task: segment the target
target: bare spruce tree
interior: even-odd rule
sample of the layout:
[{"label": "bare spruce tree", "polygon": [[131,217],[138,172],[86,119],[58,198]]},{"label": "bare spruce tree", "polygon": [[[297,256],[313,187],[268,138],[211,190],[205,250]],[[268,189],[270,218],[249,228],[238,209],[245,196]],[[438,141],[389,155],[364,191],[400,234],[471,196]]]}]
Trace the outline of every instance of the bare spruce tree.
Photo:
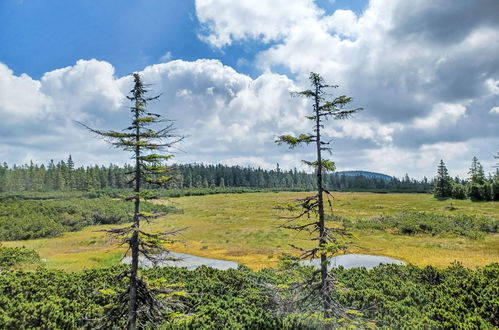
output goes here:
[{"label": "bare spruce tree", "polygon": [[[337,88],[338,86],[326,84],[320,75],[312,72],[309,77],[311,89],[292,93],[292,95],[311,99],[313,106],[313,112],[305,118],[313,122],[313,132],[301,134],[297,136],[282,135],[276,140],[277,144],[287,144],[291,149],[301,145],[314,144],[316,158],[312,160],[304,160],[303,162],[315,169],[317,185],[317,191],[314,195],[298,200],[296,204],[286,208],[291,211],[298,211],[298,216],[284,217],[286,221],[282,227],[299,231],[308,231],[312,235],[311,240],[317,242],[316,246],[310,249],[293,246],[302,252],[302,259],[320,258],[320,268],[306,284],[312,292],[318,292],[323,308],[324,315],[327,319],[333,315],[340,315],[339,306],[332,300],[331,295],[334,289],[335,281],[333,274],[328,271],[328,257],[346,248],[346,243],[339,238],[349,235],[344,229],[327,227],[325,223],[325,202],[332,212],[331,193],[324,188],[323,174],[335,170],[335,163],[323,156],[324,152],[331,153],[328,141],[324,141],[321,130],[328,119],[346,119],[363,108],[349,109],[344,109],[353,99],[344,95],[331,99],[331,95],[327,91],[331,88]],[[303,223],[304,218],[313,220]],[[315,280],[320,274],[320,281]],[[317,295],[310,294],[309,298]]]},{"label": "bare spruce tree", "polygon": [[[164,244],[172,241],[171,236],[177,234],[178,230],[160,233],[154,233],[146,232],[141,229],[141,221],[150,221],[154,214],[141,211],[141,200],[150,198],[150,192],[142,189],[143,183],[163,184],[171,181],[170,168],[163,163],[172,158],[171,147],[183,138],[174,134],[173,122],[163,119],[160,114],[148,112],[147,104],[160,96],[147,97],[148,90],[140,75],[133,73],[134,85],[127,98],[133,103],[130,109],[132,114],[131,125],[121,131],[104,131],[94,129],[81,124],[116,147],[131,152],[134,166],[130,183],[134,183],[134,194],[125,198],[134,202],[133,221],[131,227],[111,229],[109,233],[120,238],[123,244],[128,245],[128,251],[131,255],[131,269],[122,276],[129,276],[129,285],[126,291],[119,295],[116,307],[109,313],[105,321],[107,325],[125,323],[128,329],[142,328],[144,322],[154,323],[162,317],[166,306],[145,283],[138,273],[139,259],[141,255],[155,263],[162,256],[170,252],[164,248]],[[162,127],[156,130],[158,123]]]}]

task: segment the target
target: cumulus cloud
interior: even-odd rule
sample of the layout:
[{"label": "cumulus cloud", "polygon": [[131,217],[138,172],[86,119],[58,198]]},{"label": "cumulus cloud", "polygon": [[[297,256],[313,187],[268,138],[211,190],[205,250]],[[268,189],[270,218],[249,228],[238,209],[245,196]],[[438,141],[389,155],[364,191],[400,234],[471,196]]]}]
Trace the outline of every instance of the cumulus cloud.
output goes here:
[{"label": "cumulus cloud", "polygon": [[[296,89],[294,82],[285,76],[269,73],[255,79],[240,73],[216,60],[200,60],[192,62],[177,60],[145,67],[140,73],[151,88],[151,93],[162,94],[156,102],[150,103],[150,109],[157,112],[174,121],[178,133],[186,136],[185,142],[179,146],[178,161],[234,164],[237,159],[248,165],[272,167],[287,150],[278,154],[273,142],[277,134],[302,127],[307,104],[303,100],[290,98],[289,92]],[[42,111],[45,103],[51,105],[51,112],[36,123],[19,124],[13,129],[4,122],[0,123],[1,131],[5,133],[5,152],[0,152],[0,156],[5,160],[18,162],[34,155],[33,151],[37,150],[35,159],[65,158],[70,152],[75,159],[88,163],[106,163],[112,160],[119,163],[127,161],[128,155],[115,151],[77,124],[74,120],[80,120],[98,129],[118,129],[126,127],[129,121],[128,100],[124,97],[132,87],[131,76],[115,77],[112,64],[95,60],[81,61],[72,66],[48,72],[38,82],[26,76],[15,77],[10,70],[5,89],[15,94],[39,100],[38,111]],[[9,99],[6,108],[13,119],[24,119],[23,107]],[[28,96],[25,84],[18,84],[19,78],[33,86]],[[15,150],[20,157],[15,157],[6,150]]]},{"label": "cumulus cloud", "polygon": [[288,1],[290,0],[259,0],[255,2],[251,1],[211,0],[196,0],[196,10],[199,21],[204,25],[205,33],[201,34],[200,37],[216,47],[222,47],[230,44],[235,40],[259,38],[265,42],[281,39],[288,34],[288,30],[297,24],[313,19],[319,11],[312,0]]},{"label": "cumulus cloud", "polygon": [[119,89],[115,81],[113,66],[109,63],[93,59],[87,61],[83,60],[79,60],[75,65],[55,70],[44,74],[40,80],[41,87],[40,91],[52,99],[57,110],[74,114],[77,112],[81,113],[92,112],[92,109],[102,109],[115,110],[121,107],[124,97],[123,93]]},{"label": "cumulus cloud", "polygon": [[0,62],[0,114],[4,123],[13,123],[28,120],[36,120],[45,115],[50,113],[53,109],[51,101],[41,90],[41,83],[24,74],[19,76],[15,76],[12,71],[5,65]]},{"label": "cumulus cloud", "polygon": [[416,118],[414,121],[414,127],[425,130],[432,130],[444,126],[452,125],[456,123],[465,116],[466,112],[466,107],[460,104],[438,103],[433,108],[430,114],[423,118]]},{"label": "cumulus cloud", "polygon": [[[306,101],[291,98],[289,92],[297,88],[291,79],[285,76],[271,73],[262,75],[255,79],[240,73],[216,60],[199,60],[192,62],[179,60],[147,67],[141,72],[145,81],[151,83],[155,91],[163,93],[158,102],[151,104],[152,109],[162,113],[175,121],[179,133],[188,136],[181,149],[189,151],[185,154],[179,154],[179,160],[215,162],[242,157],[247,160],[256,155],[279,159],[273,142],[277,134],[291,131],[297,128],[304,128],[303,117],[306,112]],[[118,82],[124,86],[129,82],[129,78],[123,78]]]},{"label": "cumulus cloud", "polygon": [[[495,115],[499,92],[499,62],[495,60],[499,47],[499,1],[489,0],[457,3],[451,0],[437,1],[371,0],[365,11],[359,14],[349,10],[324,11],[317,2],[297,0],[288,1],[293,9],[303,5],[302,16],[290,14],[285,18],[263,14],[257,18],[247,17],[239,4],[231,5],[222,0],[196,1],[205,5],[197,7],[197,14],[206,29],[204,40],[217,48],[250,38],[264,42],[274,41],[256,56],[255,62],[265,72],[286,69],[297,77],[296,84],[306,88],[309,71],[320,72],[330,83],[337,83],[341,86],[336,92],[353,96],[357,104],[367,109],[355,119],[341,124],[333,123],[328,131],[331,137],[345,139],[347,145],[363,148],[368,152],[375,153],[386,149],[409,154],[420,160],[428,155],[423,146],[445,146],[460,143],[466,145],[473,140],[498,138],[499,122],[490,120],[489,113]],[[264,4],[278,9],[279,1],[268,0]],[[495,143],[483,147],[492,155]],[[396,170],[388,162],[385,171]],[[213,10],[223,10],[223,15],[214,15]],[[269,24],[259,24],[259,19],[268,20]],[[337,156],[341,158],[343,154],[340,146]],[[257,23],[260,28],[252,29]]]},{"label": "cumulus cloud", "polygon": [[124,96],[119,89],[114,77],[114,69],[109,63],[92,60],[86,61],[80,60],[75,65],[46,73],[40,80],[35,80],[25,74],[18,76],[0,62],[0,100],[0,113],[4,119],[0,123],[0,135],[2,146],[0,157],[11,164],[30,160],[46,162],[50,159],[64,159],[71,153],[88,163],[106,163],[113,159],[103,141],[93,139],[74,121],[79,120],[90,120],[93,124],[110,118],[109,114],[121,107]]},{"label": "cumulus cloud", "polygon": [[499,95],[499,80],[489,79],[487,79],[485,83],[486,83],[486,85],[490,91],[491,93]]}]

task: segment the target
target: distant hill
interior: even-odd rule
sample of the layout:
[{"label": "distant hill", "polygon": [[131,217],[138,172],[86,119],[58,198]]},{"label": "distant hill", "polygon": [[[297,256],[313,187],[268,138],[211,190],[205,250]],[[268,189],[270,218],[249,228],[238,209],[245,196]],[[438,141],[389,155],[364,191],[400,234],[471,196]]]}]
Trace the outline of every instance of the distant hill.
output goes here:
[{"label": "distant hill", "polygon": [[378,179],[389,180],[393,179],[393,177],[388,175],[374,172],[364,171],[339,171],[334,173],[347,176],[364,176],[370,178],[374,178]]}]

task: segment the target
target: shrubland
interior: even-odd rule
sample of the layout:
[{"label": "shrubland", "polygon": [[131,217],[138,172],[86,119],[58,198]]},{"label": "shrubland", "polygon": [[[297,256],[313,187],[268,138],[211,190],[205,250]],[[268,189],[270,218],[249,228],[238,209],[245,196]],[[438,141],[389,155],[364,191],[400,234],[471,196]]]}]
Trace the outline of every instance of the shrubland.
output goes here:
[{"label": "shrubland", "polygon": [[[445,268],[386,265],[370,270],[363,268],[346,269],[340,268],[334,272],[341,284],[335,294],[337,299],[350,308],[356,320],[331,320],[338,327],[354,326],[372,328],[430,328],[434,329],[453,328],[471,328],[490,329],[499,326],[499,302],[497,289],[499,285],[499,264],[493,264],[473,270],[465,268],[458,263]],[[182,302],[182,306],[172,311],[160,327],[166,329],[277,329],[321,329],[319,320],[314,312],[318,306],[305,306],[294,303],[302,293],[283,289],[304,278],[312,269],[298,266],[294,261],[289,261],[284,268],[263,270],[255,272],[243,267],[237,270],[221,271],[204,266],[192,271],[182,268],[170,268],[142,269],[140,275],[151,283],[160,281],[182,289],[173,297],[166,297]],[[114,295],[127,285],[126,281],[118,280],[116,276],[124,270],[123,266],[72,273],[41,268],[34,271],[11,270],[3,271],[0,277],[0,328],[54,328],[63,329],[92,328],[102,321],[103,312],[112,305]]]},{"label": "shrubland", "polygon": [[[436,256],[447,257],[437,264],[447,268],[387,265],[372,270],[339,268],[334,272],[339,282],[335,298],[351,310],[352,320],[331,320],[337,327],[394,328],[470,328],[491,329],[499,326],[499,264],[490,262],[497,259],[497,204],[466,201],[438,201],[428,195],[335,193],[333,202],[338,218],[326,220],[332,224],[345,225],[360,237],[359,245],[373,246],[373,253],[388,255],[419,264],[436,264]],[[0,328],[94,328],[103,321],[104,312],[113,306],[115,295],[126,287],[127,283],[116,276],[124,270],[124,266],[102,267],[81,271],[82,258],[109,253],[109,244],[100,245],[105,233],[97,231],[107,225],[92,226],[75,232],[87,224],[111,223],[130,220],[128,203],[97,193],[90,198],[80,198],[41,194],[24,199],[10,195],[1,200],[0,230],[14,235],[16,228],[24,232],[16,217],[32,224],[35,218],[53,220],[42,224],[58,224],[60,231],[74,231],[61,237],[5,243],[0,249]],[[166,298],[181,302],[171,312],[160,327],[166,329],[243,329],[247,328],[320,329],[324,321],[315,313],[320,307],[295,303],[304,294],[298,290],[289,290],[292,284],[304,279],[311,270],[289,259],[281,262],[281,268],[253,271],[245,267],[235,270],[223,271],[202,267],[192,271],[176,268],[141,269],[140,274],[147,282],[178,288]],[[191,245],[175,246],[176,251],[243,262],[256,269],[276,264],[273,253],[281,253],[287,243],[300,237],[292,237],[276,229],[273,205],[299,198],[305,193],[283,193],[223,194],[184,197],[172,200],[183,212],[175,214],[161,199],[150,204],[151,211],[171,213],[157,220],[152,229],[161,230],[180,225],[197,226],[198,231],[186,231],[184,237]],[[467,268],[459,263],[449,264],[458,254],[468,267],[472,257],[475,268]],[[60,267],[63,262],[77,272],[68,272],[48,268]],[[59,254],[65,258],[53,263]],[[38,252],[20,247],[31,247]],[[97,211],[101,218],[93,217]],[[75,223],[66,219],[79,219]],[[119,257],[111,264],[117,265]],[[386,252],[391,248],[395,254]]]},{"label": "shrubland", "polygon": [[393,215],[381,215],[364,219],[351,220],[344,217],[336,217],[335,220],[341,220],[343,225],[348,228],[355,228],[361,230],[375,230],[394,231],[400,234],[408,235],[427,234],[435,236],[461,236],[473,239],[483,238],[487,234],[495,234],[499,232],[499,219],[494,217],[463,214],[447,215],[436,214],[427,212],[404,212]]},{"label": "shrubland", "polygon": [[[469,200],[438,200],[427,194],[396,194],[344,193],[334,192],[332,203],[336,218],[326,220],[329,226],[346,226],[354,235],[354,244],[348,252],[384,255],[421,266],[431,265],[445,267],[456,260],[468,267],[483,266],[499,260],[499,237],[496,232],[499,207],[498,202],[473,202]],[[174,251],[212,258],[235,261],[254,269],[276,266],[278,256],[284,252],[291,252],[289,244],[301,244],[303,236],[295,235],[278,228],[279,222],[276,218],[275,204],[286,203],[309,195],[301,192],[260,192],[235,194],[225,193],[152,200],[151,203],[176,208],[182,212],[170,212],[147,225],[151,230],[160,232],[178,228],[188,227],[179,238],[186,243],[180,242],[171,247]],[[4,246],[24,246],[36,250],[46,261],[46,267],[76,271],[88,268],[103,267],[117,264],[123,252],[107,238],[102,230],[110,229],[113,225],[92,225],[77,231],[67,232],[57,237],[6,242]],[[1,223],[3,232],[11,230],[10,223],[17,221],[11,218]],[[40,202],[68,202],[70,198],[44,200]],[[100,199],[93,198],[85,201],[97,203]],[[113,199],[111,203],[126,203]],[[125,204],[121,212],[129,209]]]},{"label": "shrubland", "polygon": [[40,258],[38,254],[34,250],[21,247],[5,247],[0,243],[0,270],[9,268],[15,266],[23,266],[31,264],[36,264],[40,262]]},{"label": "shrubland", "polygon": [[[128,202],[107,197],[99,197],[90,199],[82,198],[30,200],[15,198],[6,198],[0,204],[0,241],[20,240],[59,236],[64,232],[80,230],[86,226],[102,224],[114,224],[130,221],[131,208]],[[172,211],[172,207],[148,203],[144,203],[143,207],[144,211],[168,213]]]}]

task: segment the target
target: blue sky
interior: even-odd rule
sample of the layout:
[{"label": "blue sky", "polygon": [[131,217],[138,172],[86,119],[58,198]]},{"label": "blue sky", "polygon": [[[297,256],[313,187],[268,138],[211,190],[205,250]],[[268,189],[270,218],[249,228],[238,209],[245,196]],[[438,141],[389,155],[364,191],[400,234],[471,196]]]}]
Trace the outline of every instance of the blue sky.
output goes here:
[{"label": "blue sky", "polygon": [[[250,63],[256,54],[270,45],[254,41],[237,42],[222,50],[211,46],[198,38],[198,34],[203,32],[196,15],[194,1],[184,0],[142,0],[134,1],[112,0],[99,1],[89,0],[23,0],[3,0],[0,4],[0,20],[2,24],[0,31],[0,61],[7,64],[17,74],[26,73],[35,78],[40,78],[45,72],[75,64],[76,60],[93,58],[113,63],[118,75],[126,75],[163,60],[168,52],[172,59],[191,61],[201,58],[217,59],[241,72],[255,77],[259,72]],[[325,0],[317,3],[327,13],[339,9],[350,9],[361,12],[368,3],[364,0],[341,0],[334,1]]]},{"label": "blue sky", "polygon": [[289,92],[307,88],[309,72],[319,72],[328,82],[341,86],[333,92],[353,96],[355,105],[366,109],[352,120],[329,122],[324,131],[333,141],[333,157],[340,170],[371,170],[392,175],[433,176],[440,158],[447,162],[451,174],[465,177],[472,157],[477,155],[486,169],[491,169],[499,146],[499,6],[498,0],[455,1],[451,0],[316,0],[139,0],[135,1],[111,0],[2,0],[0,4],[0,114],[0,160],[10,164],[65,159],[69,153],[80,164],[127,163],[128,156],[96,140],[73,122],[78,119],[104,129],[116,129],[126,124],[127,117],[120,112],[127,109],[126,95],[130,86],[129,73],[140,72],[162,97],[153,107],[175,121],[179,130],[187,136],[175,161],[235,164],[273,168],[277,162],[284,168],[302,167],[301,160],[312,157],[312,150],[305,148],[291,151],[274,145],[273,141],[278,134],[297,134],[311,129],[304,117],[310,109],[309,103],[289,98]]}]

